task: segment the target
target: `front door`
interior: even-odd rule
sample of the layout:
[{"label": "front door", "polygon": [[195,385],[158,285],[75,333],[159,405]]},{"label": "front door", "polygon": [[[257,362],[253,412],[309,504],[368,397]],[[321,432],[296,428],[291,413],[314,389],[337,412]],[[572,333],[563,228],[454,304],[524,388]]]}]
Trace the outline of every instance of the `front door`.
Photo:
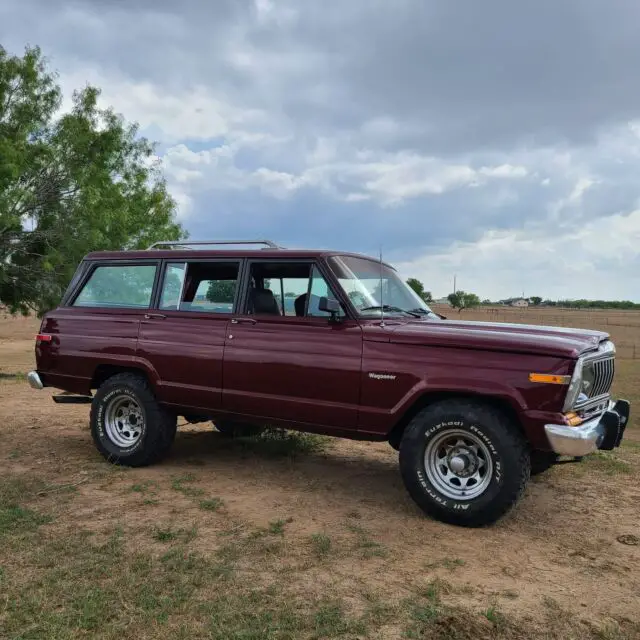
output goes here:
[{"label": "front door", "polygon": [[194,410],[219,410],[221,403],[223,354],[228,322],[233,311],[240,268],[240,260],[184,260],[165,263],[160,297],[156,308],[150,309],[141,322],[138,342],[137,355],[147,361],[156,372],[159,379],[156,385],[159,399],[165,403]]},{"label": "front door", "polygon": [[346,317],[342,310],[338,322],[331,322],[329,314],[318,309],[319,297],[335,297],[317,266],[311,262],[275,261],[251,261],[246,282],[242,313],[233,316],[229,325],[224,355],[222,408],[226,411],[253,416],[357,430],[362,352],[362,332],[358,323]]}]

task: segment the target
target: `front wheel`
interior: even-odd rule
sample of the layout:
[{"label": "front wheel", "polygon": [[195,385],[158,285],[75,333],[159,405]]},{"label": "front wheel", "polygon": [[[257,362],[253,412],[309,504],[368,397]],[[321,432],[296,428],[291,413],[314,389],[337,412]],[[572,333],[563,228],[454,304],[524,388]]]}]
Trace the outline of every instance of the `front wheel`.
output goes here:
[{"label": "front wheel", "polygon": [[158,404],[148,382],[143,376],[131,373],[116,374],[104,382],[97,391],[92,403],[90,422],[92,436],[97,449],[104,458],[115,464],[134,467],[146,466],[162,458],[169,450],[175,438],[177,423],[177,417]]},{"label": "front wheel", "polygon": [[530,475],[530,461],[528,447],[516,424],[500,411],[477,402],[446,400],[429,406],[418,413],[407,427],[400,445],[400,468],[404,483],[415,502],[428,514],[439,520],[452,524],[477,527],[493,523],[513,507],[522,495]]}]

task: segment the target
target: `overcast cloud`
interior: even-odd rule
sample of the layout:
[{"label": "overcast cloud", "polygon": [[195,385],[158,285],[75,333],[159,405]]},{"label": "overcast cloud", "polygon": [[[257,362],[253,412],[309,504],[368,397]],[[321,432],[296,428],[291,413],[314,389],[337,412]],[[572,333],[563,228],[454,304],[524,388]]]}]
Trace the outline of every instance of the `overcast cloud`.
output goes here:
[{"label": "overcast cloud", "polygon": [[449,294],[455,272],[459,286],[491,299],[524,294],[558,298],[640,298],[640,83],[636,82],[640,59],[640,4],[635,0],[572,0],[519,3],[507,0],[445,2],[432,0],[325,0],[311,3],[298,0],[127,0],[5,0],[0,6],[0,44],[17,54],[28,44],[40,44],[68,93],[90,81],[103,88],[103,101],[141,125],[143,133],[155,141],[182,220],[194,238],[268,237],[288,246],[328,247],[377,254],[381,244],[387,260],[397,263],[404,275],[419,277],[436,296]]}]

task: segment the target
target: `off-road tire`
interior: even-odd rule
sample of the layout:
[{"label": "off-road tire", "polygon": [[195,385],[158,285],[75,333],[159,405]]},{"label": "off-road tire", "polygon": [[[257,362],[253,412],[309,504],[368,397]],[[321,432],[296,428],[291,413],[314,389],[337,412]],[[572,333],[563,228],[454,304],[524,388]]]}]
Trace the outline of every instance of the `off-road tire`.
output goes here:
[{"label": "off-road tire", "polygon": [[536,476],[545,472],[557,463],[559,455],[552,452],[540,451],[535,450],[530,452],[531,466],[531,477]]},{"label": "off-road tire", "polygon": [[[411,497],[425,513],[443,522],[468,527],[476,527],[492,524],[503,516],[516,504],[523,494],[530,476],[530,463],[529,448],[517,424],[504,413],[499,410],[479,402],[452,399],[434,403],[417,413],[405,430],[400,446],[399,460],[402,478]],[[467,433],[483,443],[490,458],[492,471],[483,492],[472,499],[455,499],[442,492],[428,477],[425,460],[425,453],[431,441],[454,431]]]},{"label": "off-road tire", "polygon": [[[140,467],[149,465],[162,459],[168,452],[174,442],[177,426],[177,416],[163,408],[157,401],[149,383],[142,375],[131,373],[121,373],[108,378],[98,389],[92,402],[90,418],[90,427],[93,440],[97,449],[104,458],[113,464],[132,467]],[[140,408],[144,419],[142,435],[133,446],[126,448],[119,447],[108,435],[105,423],[105,416],[110,402],[126,395],[136,402]]]},{"label": "off-road tire", "polygon": [[266,429],[263,427],[244,423],[240,423],[222,420],[223,421],[215,421],[214,425],[219,432],[224,436],[230,438],[245,438],[259,435]]}]

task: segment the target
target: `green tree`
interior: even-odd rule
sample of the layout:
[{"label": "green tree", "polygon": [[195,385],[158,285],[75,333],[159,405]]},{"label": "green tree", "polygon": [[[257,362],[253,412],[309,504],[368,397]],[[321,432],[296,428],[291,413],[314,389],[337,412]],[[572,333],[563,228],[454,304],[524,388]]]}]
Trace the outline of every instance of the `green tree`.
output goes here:
[{"label": "green tree", "polygon": [[461,290],[455,293],[449,294],[448,299],[452,307],[458,309],[459,312],[466,308],[472,308],[480,305],[480,298],[475,294],[465,292]]},{"label": "green tree", "polygon": [[542,298],[537,296],[533,296],[529,298],[531,305],[537,306],[541,304],[542,300]]},{"label": "green tree", "polygon": [[144,248],[155,241],[182,239],[187,235],[175,219],[175,203],[168,193],[154,156],[153,144],[138,136],[137,125],[129,123],[109,109],[98,108],[99,89],[89,86],[73,94],[71,111],[58,116],[62,96],[55,74],[51,73],[38,48],[27,48],[22,57],[11,56],[0,45],[0,300],[13,312],[41,314],[57,304],[81,258],[90,251]]},{"label": "green tree", "polygon": [[429,291],[425,291],[424,286],[422,282],[415,278],[409,278],[406,282],[408,286],[412,288],[418,295],[421,299],[427,303],[429,303],[433,301],[432,293]]},{"label": "green tree", "polygon": [[207,291],[206,297],[210,302],[219,303],[233,303],[235,295],[236,281],[234,280],[218,280],[211,282]]}]

